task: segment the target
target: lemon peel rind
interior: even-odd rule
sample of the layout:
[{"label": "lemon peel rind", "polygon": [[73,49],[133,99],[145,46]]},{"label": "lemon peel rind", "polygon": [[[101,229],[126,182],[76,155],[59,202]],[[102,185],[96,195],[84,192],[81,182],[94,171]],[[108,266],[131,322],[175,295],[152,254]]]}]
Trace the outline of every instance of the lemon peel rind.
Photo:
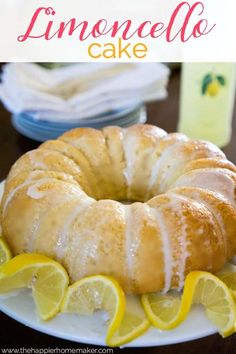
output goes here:
[{"label": "lemon peel rind", "polygon": [[0,247],[4,252],[6,256],[6,260],[4,264],[3,262],[2,265],[0,262],[0,268],[7,262],[12,258],[12,254],[7,244],[3,238],[1,236],[0,239]]},{"label": "lemon peel rind", "polygon": [[151,325],[150,321],[146,318],[145,318],[141,325],[136,328],[135,331],[134,331],[127,335],[121,338],[123,339],[121,341],[118,336],[118,340],[116,336],[109,338],[106,337],[106,345],[110,347],[117,347],[122,346],[134,340],[142,335],[149,329]]}]

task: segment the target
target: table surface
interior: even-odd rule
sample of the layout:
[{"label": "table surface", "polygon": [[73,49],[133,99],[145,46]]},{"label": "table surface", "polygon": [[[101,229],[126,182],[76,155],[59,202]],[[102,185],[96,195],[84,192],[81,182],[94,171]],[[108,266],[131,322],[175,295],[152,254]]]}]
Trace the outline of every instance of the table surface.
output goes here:
[{"label": "table surface", "polygon": [[[30,329],[20,324],[1,313],[0,314],[0,325],[1,329],[0,342],[1,348],[25,347],[26,348],[49,348],[85,348],[89,346],[58,339],[48,336]],[[11,166],[18,157],[27,151],[33,149],[38,146],[38,143],[24,137],[15,131],[11,124],[10,115],[0,103],[0,140],[1,144],[0,155],[0,180],[5,179]],[[235,353],[236,349],[236,334],[226,339],[222,339],[219,335],[214,335],[202,339],[185,343],[175,345],[160,347],[146,348],[144,353],[181,354],[185,353],[192,354],[209,353],[222,354],[228,354]],[[179,72],[177,71],[172,74],[169,86],[169,95],[167,100],[161,102],[148,104],[148,122],[159,126],[169,132],[176,131],[176,126],[178,117],[179,91]],[[228,158],[236,164],[236,109],[234,109],[233,134],[230,144],[224,150]],[[129,348],[121,350],[123,352],[144,352],[142,348]]]}]

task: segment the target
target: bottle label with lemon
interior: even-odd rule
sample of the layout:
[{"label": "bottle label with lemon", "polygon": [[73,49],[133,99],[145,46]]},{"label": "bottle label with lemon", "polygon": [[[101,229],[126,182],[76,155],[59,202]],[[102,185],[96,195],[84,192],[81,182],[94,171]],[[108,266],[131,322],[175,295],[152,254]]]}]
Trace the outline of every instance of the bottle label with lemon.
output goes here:
[{"label": "bottle label with lemon", "polygon": [[207,95],[211,97],[214,97],[218,95],[221,89],[221,87],[225,87],[226,85],[226,81],[225,76],[212,73],[208,73],[203,77],[201,89],[202,93],[202,95]]},{"label": "bottle label with lemon", "polygon": [[181,91],[180,102],[180,118],[178,126],[178,130],[193,139],[201,139],[210,141],[220,147],[224,147],[229,143],[231,136],[231,130],[232,116],[235,98],[236,70],[236,63],[182,63],[182,70]]}]

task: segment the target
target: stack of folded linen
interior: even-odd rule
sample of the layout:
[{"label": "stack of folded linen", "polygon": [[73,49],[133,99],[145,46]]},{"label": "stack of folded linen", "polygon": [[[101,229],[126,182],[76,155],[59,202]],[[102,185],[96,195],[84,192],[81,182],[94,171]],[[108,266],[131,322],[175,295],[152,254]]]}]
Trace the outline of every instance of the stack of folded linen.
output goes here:
[{"label": "stack of folded linen", "polygon": [[88,127],[101,128],[107,125],[118,125],[124,127],[140,122],[145,122],[146,118],[144,103],[151,101],[163,99],[168,95],[166,89],[169,76],[169,69],[163,64],[147,63],[113,63],[109,64],[99,63],[81,63],[64,66],[50,70],[34,63],[13,63],[4,65],[0,87],[0,98],[9,111],[13,113],[13,126],[24,135],[36,140],[41,141],[58,137],[63,132],[75,127]]}]

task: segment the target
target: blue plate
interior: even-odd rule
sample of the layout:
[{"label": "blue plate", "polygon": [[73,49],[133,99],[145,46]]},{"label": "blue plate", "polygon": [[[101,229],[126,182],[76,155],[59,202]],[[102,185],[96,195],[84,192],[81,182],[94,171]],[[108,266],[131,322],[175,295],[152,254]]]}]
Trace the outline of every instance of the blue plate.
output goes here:
[{"label": "blue plate", "polygon": [[99,129],[105,126],[110,125],[117,125],[122,127],[126,127],[140,122],[144,123],[146,120],[146,109],[142,106],[137,106],[130,111],[127,115],[128,110],[126,110],[126,114],[119,112],[119,114],[114,114],[112,119],[112,114],[109,115],[110,119],[106,120],[100,119],[104,117],[93,119],[85,120],[81,120],[72,124],[70,123],[55,122],[51,122],[36,120],[29,115],[24,113],[12,116],[12,123],[16,130],[22,134],[34,140],[42,142],[46,140],[55,139],[61,135],[65,132],[76,127],[90,127]]},{"label": "blue plate", "polygon": [[85,124],[85,126],[92,124],[92,125],[98,123],[110,121],[117,120],[122,117],[130,114],[137,109],[139,109],[142,105],[138,104],[130,106],[121,108],[113,111],[105,112],[101,115],[99,115],[84,119],[72,120],[72,121],[68,119],[64,121],[59,121],[55,120],[55,121],[40,120],[33,118],[33,115],[29,113],[31,112],[21,114],[28,120],[30,120],[36,124],[39,123],[43,122],[43,123],[53,127],[58,126],[56,127],[65,126],[72,126],[70,127],[78,126],[78,122],[80,124]]}]

